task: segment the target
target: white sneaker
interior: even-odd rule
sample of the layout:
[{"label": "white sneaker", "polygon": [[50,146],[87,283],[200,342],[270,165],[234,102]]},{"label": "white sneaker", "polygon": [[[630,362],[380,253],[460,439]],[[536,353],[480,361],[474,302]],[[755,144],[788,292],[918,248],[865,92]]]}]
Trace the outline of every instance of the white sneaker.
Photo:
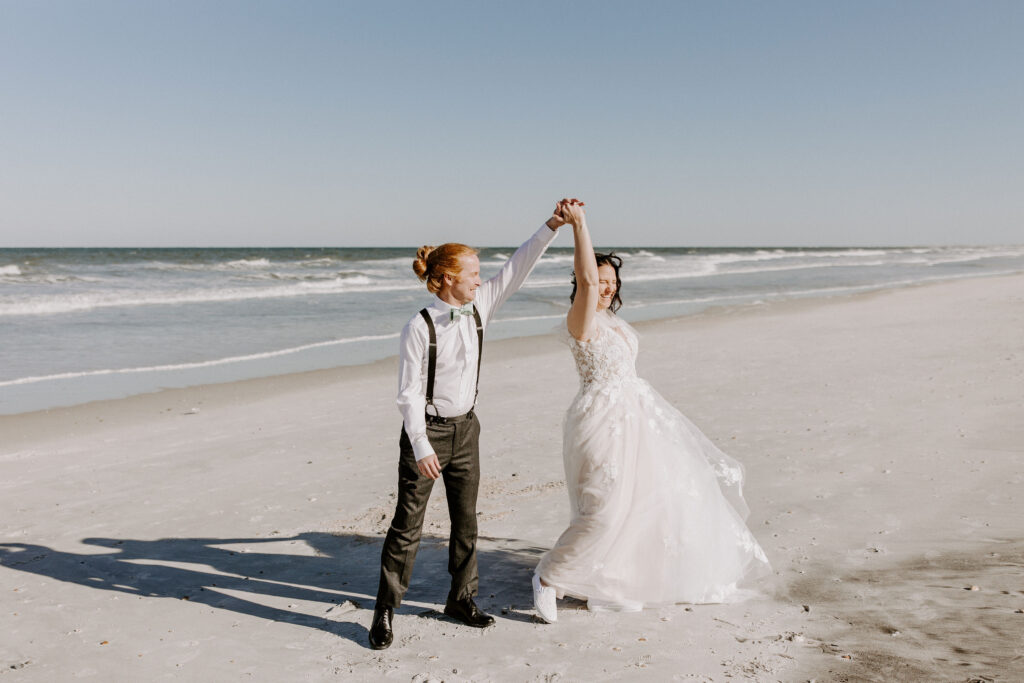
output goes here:
[{"label": "white sneaker", "polygon": [[539,617],[547,623],[555,623],[557,619],[556,592],[554,588],[550,586],[545,586],[541,583],[539,574],[535,573],[532,580],[534,604]]}]

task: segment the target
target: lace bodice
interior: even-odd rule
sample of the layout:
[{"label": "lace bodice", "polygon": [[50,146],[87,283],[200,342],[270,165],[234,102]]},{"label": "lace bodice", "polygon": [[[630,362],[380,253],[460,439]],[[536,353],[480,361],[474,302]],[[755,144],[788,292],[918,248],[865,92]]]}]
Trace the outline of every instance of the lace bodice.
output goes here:
[{"label": "lace bodice", "polygon": [[581,388],[585,390],[594,385],[616,384],[627,379],[636,378],[635,362],[638,349],[638,340],[634,331],[625,323],[617,319],[611,313],[603,312],[598,314],[595,331],[589,340],[583,342],[570,337],[570,346],[581,382]]}]

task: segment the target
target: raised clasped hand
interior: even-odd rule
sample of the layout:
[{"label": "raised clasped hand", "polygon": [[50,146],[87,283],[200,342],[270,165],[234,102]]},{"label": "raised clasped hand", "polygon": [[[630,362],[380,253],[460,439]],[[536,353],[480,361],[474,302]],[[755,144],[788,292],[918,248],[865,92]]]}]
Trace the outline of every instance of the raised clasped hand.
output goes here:
[{"label": "raised clasped hand", "polygon": [[558,204],[556,210],[559,216],[565,223],[569,223],[576,227],[582,225],[585,219],[584,202],[576,198],[562,199]]}]

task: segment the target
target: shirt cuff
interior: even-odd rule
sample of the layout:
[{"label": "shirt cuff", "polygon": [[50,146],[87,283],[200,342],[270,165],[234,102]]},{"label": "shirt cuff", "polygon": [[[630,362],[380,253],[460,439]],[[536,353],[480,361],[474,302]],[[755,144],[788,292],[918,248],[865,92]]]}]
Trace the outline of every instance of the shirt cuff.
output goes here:
[{"label": "shirt cuff", "polygon": [[418,462],[427,457],[434,454],[434,450],[427,437],[424,434],[424,436],[417,438],[412,444],[416,461]]},{"label": "shirt cuff", "polygon": [[558,234],[561,227],[553,230],[544,223],[543,223],[534,236],[536,237],[540,237],[546,242],[553,241]]}]

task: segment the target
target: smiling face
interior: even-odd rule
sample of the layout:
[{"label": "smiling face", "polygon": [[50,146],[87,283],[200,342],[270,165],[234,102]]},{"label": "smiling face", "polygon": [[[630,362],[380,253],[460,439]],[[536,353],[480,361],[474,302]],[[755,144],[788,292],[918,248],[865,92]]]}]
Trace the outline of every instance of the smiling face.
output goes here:
[{"label": "smiling face", "polygon": [[611,264],[604,264],[598,267],[599,283],[598,288],[599,298],[597,304],[597,310],[600,311],[610,308],[611,304],[618,287],[615,269]]},{"label": "smiling face", "polygon": [[438,293],[439,297],[451,304],[461,306],[474,300],[476,290],[482,283],[480,277],[480,265],[478,256],[474,254],[467,254],[459,257],[460,270],[455,274],[445,274],[444,279],[444,288]]}]

